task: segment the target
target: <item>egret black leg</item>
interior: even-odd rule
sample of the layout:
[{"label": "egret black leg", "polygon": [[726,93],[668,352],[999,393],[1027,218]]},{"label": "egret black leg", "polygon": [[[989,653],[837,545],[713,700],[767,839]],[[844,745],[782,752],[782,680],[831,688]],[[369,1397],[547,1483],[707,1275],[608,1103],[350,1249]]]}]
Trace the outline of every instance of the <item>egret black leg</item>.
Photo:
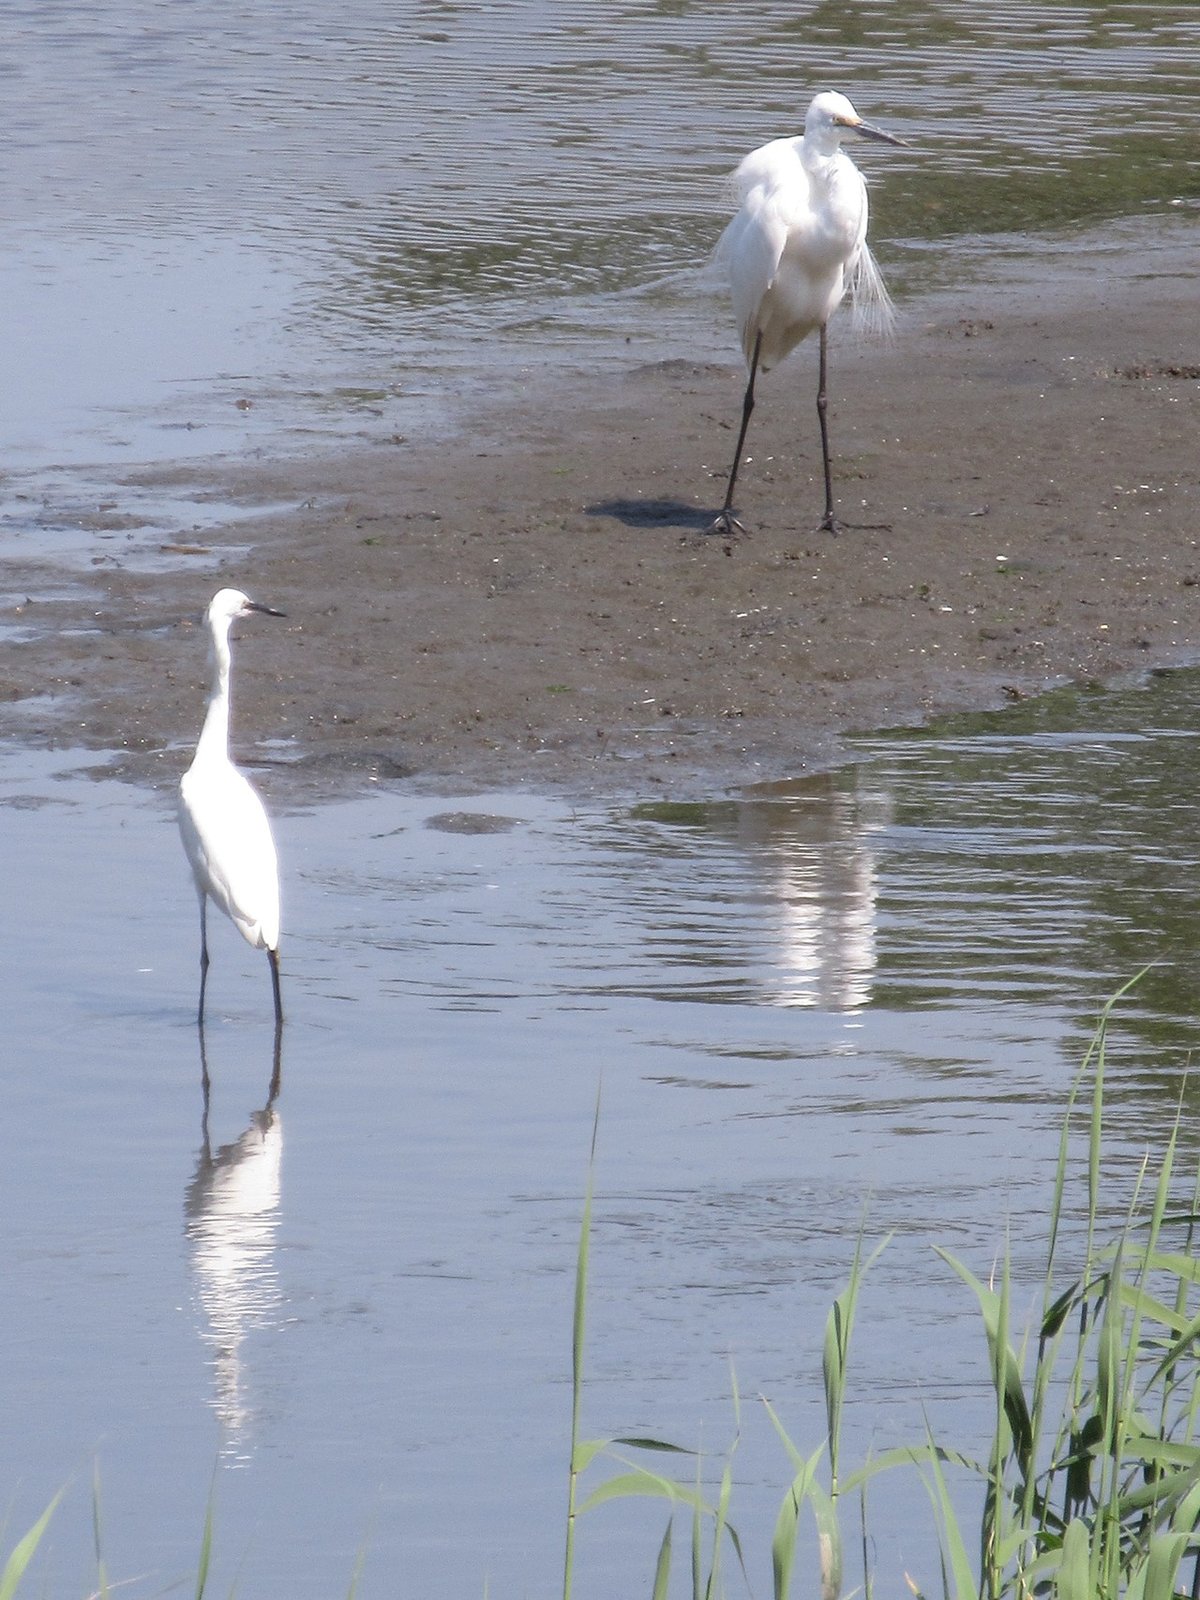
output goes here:
[{"label": "egret black leg", "polygon": [[202,1073],[203,1109],[203,1119],[202,1124],[207,1146],[207,1124],[210,1095],[210,1078],[207,1061],[205,1033],[202,1018],[198,1025],[200,1057]]},{"label": "egret black leg", "polygon": [[274,1037],[273,1056],[273,1067],[266,1108],[269,1112],[279,1093],[281,1085],[282,1045],[282,1018],[276,1020]]},{"label": "egret black leg", "polygon": [[754,393],[756,375],[759,361],[762,335],[760,330],[756,335],[749,376],[744,395],[740,428],[727,485],[727,491],[723,507],[709,531],[719,534],[728,534],[744,531],[741,524],[732,514],[732,506],[742,453],[755,400]]},{"label": "egret black leg", "polygon": [[827,415],[828,406],[827,395],[827,332],[824,323],[819,332],[819,373],[817,406],[822,446],[825,489],[825,510],[820,529],[837,534],[839,527],[834,514],[833,490]]},{"label": "egret black leg", "polygon": [[203,1030],[206,985],[209,963],[206,921],[207,897],[201,894],[200,901],[201,940],[200,973],[200,983],[198,1017],[198,1024]]},{"label": "egret black leg", "polygon": [[283,1017],[278,956],[275,950],[268,949],[267,953],[271,970],[276,1025],[277,1029],[283,1023]]}]

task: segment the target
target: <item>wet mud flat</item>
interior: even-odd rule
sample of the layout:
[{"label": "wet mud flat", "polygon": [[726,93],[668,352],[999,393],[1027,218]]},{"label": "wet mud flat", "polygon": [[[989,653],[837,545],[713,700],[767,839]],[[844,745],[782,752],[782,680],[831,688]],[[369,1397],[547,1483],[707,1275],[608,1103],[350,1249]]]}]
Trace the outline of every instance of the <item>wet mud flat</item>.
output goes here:
[{"label": "wet mud flat", "polygon": [[1145,261],[1131,248],[1070,259],[1069,270],[968,286],[909,304],[889,345],[831,341],[831,422],[841,535],[816,532],[823,500],[815,408],[815,350],[805,347],[761,384],[738,493],[745,534],[731,539],[706,532],[721,501],[745,375],[738,364],[631,363],[621,375],[517,373],[503,402],[481,405],[446,437],[392,441],[341,453],[144,472],[130,487],[186,487],[196,497],[272,509],[163,548],[158,562],[124,562],[119,543],[66,564],[13,548],[0,601],[0,722],[7,737],[117,751],[131,777],[175,779],[200,725],[206,671],[199,613],[216,586],[233,584],[287,612],[287,620],[241,627],[235,667],[234,741],[244,759],[287,762],[299,787],[316,794],[399,777],[446,787],[531,783],[554,789],[699,795],[831,764],[847,731],[920,722],[942,710],[993,707],[1068,680],[1095,681],[1192,662],[1200,653],[1200,348],[1195,337],[1195,284],[1184,248]]}]

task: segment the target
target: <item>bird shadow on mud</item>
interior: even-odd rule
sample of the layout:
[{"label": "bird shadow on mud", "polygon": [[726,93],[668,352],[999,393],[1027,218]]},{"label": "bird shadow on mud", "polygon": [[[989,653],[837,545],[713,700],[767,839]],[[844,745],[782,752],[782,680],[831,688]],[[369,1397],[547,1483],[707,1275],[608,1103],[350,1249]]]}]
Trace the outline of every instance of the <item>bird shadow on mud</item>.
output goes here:
[{"label": "bird shadow on mud", "polygon": [[624,497],[593,503],[584,508],[588,515],[612,518],[634,528],[680,528],[692,530],[703,530],[711,528],[715,514],[714,510],[671,499],[643,497]]}]

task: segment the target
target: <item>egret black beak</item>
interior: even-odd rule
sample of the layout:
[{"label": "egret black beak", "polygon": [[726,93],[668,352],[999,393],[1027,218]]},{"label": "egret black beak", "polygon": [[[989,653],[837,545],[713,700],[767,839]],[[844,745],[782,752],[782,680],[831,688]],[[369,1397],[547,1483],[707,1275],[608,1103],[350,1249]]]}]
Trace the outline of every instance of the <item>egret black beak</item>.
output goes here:
[{"label": "egret black beak", "polygon": [[286,617],[286,613],[259,602],[248,600],[244,610],[281,618]]},{"label": "egret black beak", "polygon": [[907,147],[909,142],[897,136],[890,134],[879,128],[865,121],[849,124],[853,132],[867,138],[897,146]]}]

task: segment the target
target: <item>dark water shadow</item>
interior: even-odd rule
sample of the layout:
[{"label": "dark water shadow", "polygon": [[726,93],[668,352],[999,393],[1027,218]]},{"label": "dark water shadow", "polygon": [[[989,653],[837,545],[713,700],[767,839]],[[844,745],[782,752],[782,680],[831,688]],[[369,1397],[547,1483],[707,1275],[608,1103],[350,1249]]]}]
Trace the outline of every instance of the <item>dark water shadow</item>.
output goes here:
[{"label": "dark water shadow", "polygon": [[644,497],[627,497],[593,503],[584,508],[588,515],[610,517],[634,528],[680,528],[696,531],[706,530],[712,526],[716,514],[714,510],[675,500]]}]

